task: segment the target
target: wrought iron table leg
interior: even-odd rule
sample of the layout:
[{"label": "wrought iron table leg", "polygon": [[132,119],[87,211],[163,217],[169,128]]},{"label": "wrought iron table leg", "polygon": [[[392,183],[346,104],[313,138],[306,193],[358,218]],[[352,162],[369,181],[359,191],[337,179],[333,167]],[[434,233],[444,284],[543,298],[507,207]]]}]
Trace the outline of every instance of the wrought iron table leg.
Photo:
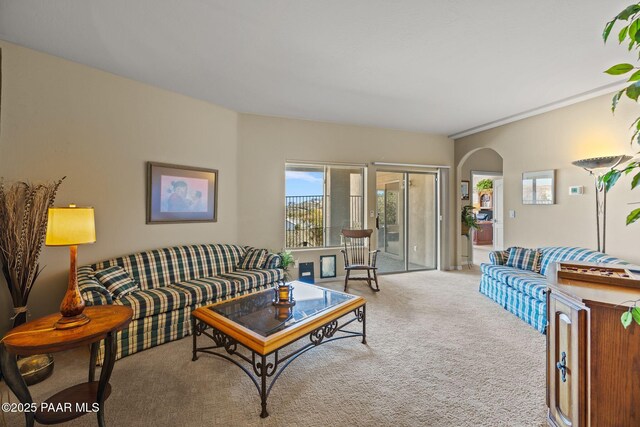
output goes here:
[{"label": "wrought iron table leg", "polygon": [[108,384],[114,366],[116,355],[116,349],[115,334],[111,332],[107,334],[105,341],[105,355],[99,381],[97,395],[97,402],[99,406],[99,409],[97,413],[98,425],[101,427],[105,427],[104,414],[105,388]]},{"label": "wrought iron table leg", "polygon": [[197,351],[197,320],[194,316],[191,320],[192,320],[192,340],[193,344],[192,349],[192,361],[194,361],[198,360]]},{"label": "wrought iron table leg", "polygon": [[[16,356],[9,353],[3,344],[0,344],[0,369],[4,376],[5,381],[10,389],[23,404],[32,404],[33,401],[27,386],[19,371],[17,364]],[[35,419],[35,412],[25,412],[25,421],[27,427],[33,427]]]},{"label": "wrought iron table leg", "polygon": [[362,344],[367,344],[366,339],[366,305],[365,303],[362,307],[362,314],[363,332]]},{"label": "wrought iron table leg", "polygon": [[100,343],[99,341],[91,344],[90,356],[89,367],[89,372],[88,381],[91,382],[95,381],[95,374],[99,344]]},{"label": "wrought iron table leg", "polygon": [[261,418],[265,418],[269,416],[267,409],[267,370],[268,372],[267,365],[267,361],[266,356],[262,355],[261,358],[261,366],[260,370],[261,380],[261,405],[262,411],[260,415]]}]

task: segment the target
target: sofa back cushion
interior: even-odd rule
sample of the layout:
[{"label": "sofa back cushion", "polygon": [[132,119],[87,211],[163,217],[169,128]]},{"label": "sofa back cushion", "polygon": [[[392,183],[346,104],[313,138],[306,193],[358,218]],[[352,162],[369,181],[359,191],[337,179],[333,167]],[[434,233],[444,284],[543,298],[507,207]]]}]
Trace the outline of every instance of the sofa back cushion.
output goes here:
[{"label": "sofa back cushion", "polygon": [[563,261],[578,261],[599,263],[622,264],[627,264],[627,262],[600,252],[588,249],[576,247],[545,247],[538,249],[542,252],[541,267],[540,274],[546,275],[547,270],[553,263]]},{"label": "sofa back cushion", "polygon": [[215,276],[233,271],[235,267],[244,256],[245,250],[242,246],[223,244],[209,244],[205,245],[195,245],[166,248],[137,253],[100,262],[90,266],[97,271],[113,266],[120,266],[139,284],[141,289],[150,289],[157,288],[183,281],[205,277]]}]

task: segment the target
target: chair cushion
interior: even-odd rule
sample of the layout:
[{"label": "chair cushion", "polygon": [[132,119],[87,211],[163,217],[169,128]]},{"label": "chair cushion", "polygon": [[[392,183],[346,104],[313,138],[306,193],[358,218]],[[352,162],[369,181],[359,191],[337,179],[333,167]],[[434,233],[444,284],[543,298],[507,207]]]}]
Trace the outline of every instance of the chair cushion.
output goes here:
[{"label": "chair cushion", "polygon": [[94,277],[117,299],[121,298],[126,295],[139,289],[138,285],[121,266],[113,266],[94,273]]},{"label": "chair cushion", "polygon": [[516,289],[523,293],[539,300],[544,300],[546,297],[546,278],[540,274],[531,271],[518,269],[517,268],[490,264],[481,264],[481,271],[483,275]]},{"label": "chair cushion", "polygon": [[133,311],[133,319],[137,319],[163,313],[181,308],[191,304],[191,294],[186,291],[169,286],[160,288],[141,290],[130,293],[119,299],[114,300],[114,304],[126,306],[130,307]]},{"label": "chair cushion", "polygon": [[506,265],[507,266],[535,272],[540,272],[540,264],[541,252],[536,249],[528,249],[516,247],[510,249]]},{"label": "chair cushion", "polygon": [[259,269],[264,267],[266,261],[268,256],[268,251],[264,249],[260,249],[250,248],[246,253],[238,265],[238,269],[245,270]]},{"label": "chair cushion", "polygon": [[238,283],[231,279],[220,277],[202,277],[204,278],[194,279],[178,283],[168,286],[168,288],[172,288],[186,292],[190,295],[192,305],[207,302],[224,297],[230,294],[235,294]]},{"label": "chair cushion", "polygon": [[222,277],[236,281],[239,286],[237,290],[239,292],[279,281],[283,279],[283,273],[281,269],[262,269],[260,270],[240,270],[230,273],[223,274]]}]

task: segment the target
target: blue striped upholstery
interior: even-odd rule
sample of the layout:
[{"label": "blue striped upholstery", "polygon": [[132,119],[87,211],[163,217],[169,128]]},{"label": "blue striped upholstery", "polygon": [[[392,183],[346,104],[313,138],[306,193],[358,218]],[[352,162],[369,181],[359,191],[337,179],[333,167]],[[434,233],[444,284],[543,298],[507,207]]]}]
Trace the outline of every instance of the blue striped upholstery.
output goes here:
[{"label": "blue striped upholstery", "polygon": [[627,264],[627,262],[600,252],[594,251],[589,249],[574,247],[544,247],[540,249],[542,253],[541,269],[540,272],[542,275],[546,275],[547,270],[552,263],[563,261],[574,261],[595,262],[609,264]]},{"label": "blue striped upholstery", "polygon": [[539,249],[542,255],[540,260],[541,274],[504,265],[506,261],[504,251],[490,253],[491,264],[481,264],[481,271],[480,292],[487,296],[515,315],[522,319],[542,333],[546,333],[546,291],[547,287],[546,274],[549,266],[556,262],[565,261],[577,261],[622,264],[626,264],[626,262],[599,252],[583,248],[569,247],[544,247]]},{"label": "blue striped upholstery", "polygon": [[491,264],[498,265],[505,265],[508,259],[509,255],[509,250],[505,250],[507,251],[493,251],[489,252],[489,259],[491,263]]},{"label": "blue striped upholstery", "polygon": [[[78,268],[78,279],[80,291],[87,305],[117,304],[130,307],[133,311],[133,319],[128,328],[118,333],[118,358],[151,347],[180,338],[190,333],[191,311],[196,307],[273,286],[283,277],[282,269],[276,268],[233,271],[248,249],[239,245],[211,244],[173,247],[142,252]],[[95,272],[113,266],[120,266],[140,285],[140,289],[116,299],[95,277]],[[281,258],[275,254],[269,254],[265,265],[279,265]]]},{"label": "blue striped upholstery", "polygon": [[265,263],[264,268],[269,269],[281,268],[282,264],[282,259],[280,255],[271,253],[267,257],[267,259]]}]

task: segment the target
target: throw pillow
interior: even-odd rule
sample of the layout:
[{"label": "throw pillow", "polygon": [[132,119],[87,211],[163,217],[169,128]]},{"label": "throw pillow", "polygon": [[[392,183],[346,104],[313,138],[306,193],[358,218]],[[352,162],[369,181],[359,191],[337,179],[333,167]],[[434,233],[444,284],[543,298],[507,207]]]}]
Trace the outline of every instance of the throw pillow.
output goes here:
[{"label": "throw pillow", "polygon": [[139,286],[121,266],[113,266],[96,272],[94,276],[114,297],[116,300],[134,291],[139,290]]},{"label": "throw pillow", "polygon": [[266,249],[257,249],[253,248],[248,250],[238,266],[238,268],[243,270],[258,269],[263,268],[264,265],[267,259],[268,253]]},{"label": "throw pillow", "polygon": [[529,249],[514,247],[509,250],[509,256],[506,263],[506,266],[531,271],[538,273],[540,269],[541,252],[536,249]]}]

